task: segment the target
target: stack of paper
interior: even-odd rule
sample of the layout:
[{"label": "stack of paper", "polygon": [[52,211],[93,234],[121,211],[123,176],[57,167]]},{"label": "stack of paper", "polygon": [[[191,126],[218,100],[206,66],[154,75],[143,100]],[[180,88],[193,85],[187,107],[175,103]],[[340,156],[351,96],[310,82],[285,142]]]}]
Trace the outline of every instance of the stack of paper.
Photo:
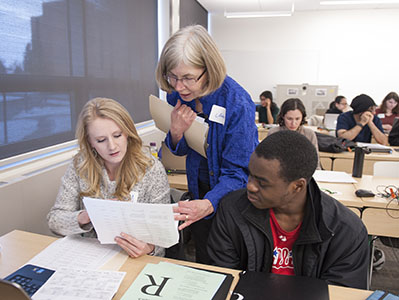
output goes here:
[{"label": "stack of paper", "polygon": [[70,236],[57,240],[29,261],[28,263],[51,269],[56,271],[48,280],[33,296],[33,300],[63,300],[72,299],[77,300],[81,299],[94,300],[110,300],[117,291],[125,275],[125,272],[107,271],[103,271],[97,270],[116,256],[121,256],[122,259],[118,261],[111,269],[118,270],[120,266],[127,258],[127,254],[121,254],[119,246],[113,245],[101,245],[97,239],[89,238],[83,238],[79,236]]},{"label": "stack of paper", "polygon": [[336,171],[332,171],[316,170],[313,176],[314,179],[318,182],[322,182],[343,183],[356,183],[357,181],[347,173],[343,172]]}]

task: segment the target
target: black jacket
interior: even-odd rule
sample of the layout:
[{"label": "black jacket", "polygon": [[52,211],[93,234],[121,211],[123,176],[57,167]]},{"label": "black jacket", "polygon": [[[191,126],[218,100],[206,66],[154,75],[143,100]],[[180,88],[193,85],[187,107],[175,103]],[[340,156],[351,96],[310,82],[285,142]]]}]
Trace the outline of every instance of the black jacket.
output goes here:
[{"label": "black jacket", "polygon": [[[296,275],[320,278],[331,284],[366,289],[369,257],[368,237],[366,229],[359,217],[343,205],[331,197],[320,191],[315,181],[313,179],[308,186],[308,193],[304,217],[298,238],[293,247],[293,256],[294,270]],[[230,193],[222,199],[214,219],[208,242],[208,251],[213,263],[218,266],[244,270],[270,272],[273,258],[273,239],[270,225],[268,209],[262,210],[258,209],[251,204],[247,198],[246,189],[242,189]]]}]

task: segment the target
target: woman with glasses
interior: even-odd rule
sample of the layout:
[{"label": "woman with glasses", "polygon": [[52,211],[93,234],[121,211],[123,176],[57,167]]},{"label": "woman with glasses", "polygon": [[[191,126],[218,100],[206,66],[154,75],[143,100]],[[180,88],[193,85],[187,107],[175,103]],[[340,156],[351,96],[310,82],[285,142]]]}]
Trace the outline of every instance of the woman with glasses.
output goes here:
[{"label": "woman with glasses", "polygon": [[[255,123],[255,106],[249,95],[242,87],[226,74],[226,68],[222,57],[215,43],[205,29],[199,25],[184,27],[170,37],[163,49],[156,71],[156,77],[159,87],[168,93],[167,98],[168,103],[174,106],[171,116],[171,126],[166,138],[165,143],[175,155],[187,155],[186,163],[188,186],[194,200],[190,201],[181,201],[175,211],[180,214],[175,218],[185,222],[178,227],[180,231],[189,225],[196,245],[196,261],[202,263],[210,263],[206,248],[207,240],[213,216],[217,209],[220,199],[229,192],[246,186],[248,171],[247,167],[250,156],[258,143],[257,129]],[[210,124],[207,139],[206,158],[189,147],[183,135],[197,117]]]},{"label": "woman with glasses", "polygon": [[347,100],[344,96],[337,96],[333,102],[331,102],[329,108],[326,112],[326,114],[340,114],[346,111],[347,111],[348,107]]}]

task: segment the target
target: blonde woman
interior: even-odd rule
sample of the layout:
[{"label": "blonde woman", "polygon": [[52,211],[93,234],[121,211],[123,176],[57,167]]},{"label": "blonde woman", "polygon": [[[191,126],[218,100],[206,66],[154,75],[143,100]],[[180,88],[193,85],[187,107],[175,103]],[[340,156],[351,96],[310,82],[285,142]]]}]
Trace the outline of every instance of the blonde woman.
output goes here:
[{"label": "blonde woman", "polygon": [[[163,49],[156,71],[156,77],[159,87],[168,93],[167,98],[168,103],[174,106],[171,116],[171,126],[165,142],[175,155],[187,155],[186,165],[189,191],[193,194],[194,201],[180,202],[175,211],[181,213],[175,219],[185,221],[178,229],[190,227],[196,246],[196,261],[203,263],[210,263],[206,248],[208,235],[213,216],[217,209],[220,199],[229,192],[246,186],[248,175],[248,165],[250,156],[258,143],[257,130],[255,123],[255,105],[249,95],[242,87],[226,74],[226,68],[222,57],[215,43],[205,29],[199,25],[184,27],[170,37]],[[209,125],[207,140],[206,159],[189,147],[184,137],[184,133],[198,116]]]},{"label": "blonde woman", "polygon": [[[134,123],[126,109],[115,100],[104,98],[96,98],[86,103],[79,116],[76,133],[80,149],[69,166],[62,179],[62,183],[54,205],[47,217],[49,226],[52,231],[61,235],[80,234],[91,237],[97,236],[82,203],[82,198],[86,196],[121,201],[131,201],[132,195],[137,194],[137,202],[152,203],[170,203],[170,192],[166,174],[162,164],[143,151],[142,142],[137,133]],[[127,234],[123,233],[114,240],[132,257],[137,257],[146,254],[164,255],[164,249],[138,240]]]}]

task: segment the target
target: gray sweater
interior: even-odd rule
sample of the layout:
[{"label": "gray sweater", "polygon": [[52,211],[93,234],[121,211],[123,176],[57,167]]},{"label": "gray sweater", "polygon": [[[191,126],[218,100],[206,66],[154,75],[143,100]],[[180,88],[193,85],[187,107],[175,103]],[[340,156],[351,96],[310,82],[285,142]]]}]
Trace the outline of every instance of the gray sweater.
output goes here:
[{"label": "gray sweater", "polygon": [[[78,214],[84,209],[82,199],[79,195],[82,190],[86,190],[88,186],[87,182],[78,175],[77,171],[72,162],[68,167],[61,181],[61,185],[54,205],[47,216],[49,228],[54,232],[63,236],[74,234],[81,234],[87,237],[96,237],[96,234],[91,223],[87,224],[82,228],[78,223]],[[154,164],[147,169],[145,174],[141,180],[132,187],[131,192],[138,192],[137,202],[142,203],[171,203],[170,198],[170,190],[169,185],[164,167],[159,161],[154,159]],[[100,188],[103,199],[112,199],[116,188],[116,182],[109,179],[106,169],[104,167],[102,171],[103,179]],[[164,256],[164,249],[159,247],[155,247],[155,255]]]}]

